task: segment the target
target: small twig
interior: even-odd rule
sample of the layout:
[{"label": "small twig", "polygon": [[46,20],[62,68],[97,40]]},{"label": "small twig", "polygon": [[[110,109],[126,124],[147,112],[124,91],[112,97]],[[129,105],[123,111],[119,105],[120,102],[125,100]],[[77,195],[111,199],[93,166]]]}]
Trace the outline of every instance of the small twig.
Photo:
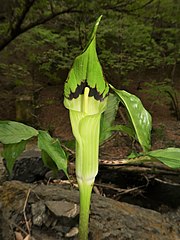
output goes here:
[{"label": "small twig", "polygon": [[28,232],[27,232],[22,228],[20,226],[13,222],[11,222],[12,225],[22,232],[26,235],[28,235]]},{"label": "small twig", "polygon": [[118,131],[114,132],[113,131],[112,135],[100,144],[100,147],[102,147],[107,143],[111,141],[117,134],[118,136]]},{"label": "small twig", "polygon": [[97,184],[94,184],[93,191],[94,189],[94,191],[97,195],[101,195],[101,194],[98,188],[97,189]]},{"label": "small twig", "polygon": [[172,175],[175,176],[179,175],[179,172],[177,171],[168,170],[164,170],[160,168],[156,167],[140,166],[132,166],[134,165],[130,166],[108,166],[107,164],[106,168],[117,170],[121,170],[120,171],[128,173],[129,172],[139,173],[150,174],[168,175]]},{"label": "small twig", "polygon": [[119,107],[118,111],[120,116],[121,116],[122,119],[125,124],[127,124],[127,121],[121,108]]},{"label": "small twig", "polygon": [[[123,171],[131,172],[135,172],[154,173],[172,175],[179,175],[180,171],[179,169],[174,169],[176,170],[170,169],[168,167],[158,163],[157,161],[151,162],[150,159],[146,158],[142,156],[142,157],[141,157],[134,159],[118,159],[118,158],[115,160],[111,158],[112,159],[99,159],[99,162],[100,166],[103,166],[107,168],[120,169]],[[142,162],[139,160],[143,158],[146,161]],[[153,166],[152,164],[153,162]]]},{"label": "small twig", "polygon": [[65,150],[70,153],[70,154],[74,156],[75,155],[75,151],[74,151],[63,144],[61,144],[64,149]]},{"label": "small twig", "polygon": [[28,231],[29,235],[30,233],[30,227],[27,219],[26,212],[26,208],[28,200],[31,190],[32,189],[28,189],[28,190],[25,201],[23,209],[23,213],[26,225],[26,227]]},{"label": "small twig", "polygon": [[101,184],[95,183],[95,186],[100,186],[98,187],[106,188],[116,191],[120,194],[126,194],[132,192],[133,192],[142,188],[146,187],[146,185],[144,185],[136,187],[129,189],[123,189],[116,187],[111,186],[106,184]]},{"label": "small twig", "polygon": [[180,186],[180,184],[179,183],[169,182],[158,178],[154,178],[155,181],[165,184],[170,184],[172,186]]}]

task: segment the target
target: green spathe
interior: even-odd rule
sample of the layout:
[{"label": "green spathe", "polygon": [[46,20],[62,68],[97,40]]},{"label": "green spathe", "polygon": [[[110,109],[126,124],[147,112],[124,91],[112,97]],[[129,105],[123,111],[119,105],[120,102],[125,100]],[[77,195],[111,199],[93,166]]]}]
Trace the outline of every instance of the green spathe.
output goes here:
[{"label": "green spathe", "polygon": [[[70,98],[70,94],[75,92],[78,86],[82,86],[80,85],[85,82],[90,89],[95,89],[102,98],[103,99],[106,97],[109,91],[109,87],[104,78],[101,66],[99,62],[96,50],[96,34],[97,28],[101,19],[101,16],[97,21],[91,34],[90,39],[82,54],[77,57],[76,58],[72,67],[70,71],[64,87],[64,91],[65,99],[64,103],[67,108],[73,110],[77,111],[81,111],[82,109],[82,99],[78,99],[84,97],[80,94],[77,99],[71,99],[70,102],[66,101]],[[94,101],[97,102],[95,103],[100,105],[99,101]]]},{"label": "green spathe", "polygon": [[67,109],[72,110],[79,112],[83,112],[89,115],[92,115],[104,112],[106,108],[107,102],[107,97],[102,101],[97,101],[93,96],[91,97],[87,96],[85,99],[84,93],[82,96],[81,94],[78,98],[70,100],[66,98],[64,100],[64,105]]},{"label": "green spathe", "polygon": [[97,176],[98,168],[98,160],[99,144],[99,140],[100,120],[101,114],[89,115],[75,111],[71,110],[70,112],[70,116],[72,128],[73,133],[76,139],[76,172],[77,180],[81,182],[88,182],[89,184],[93,184],[96,174]]}]

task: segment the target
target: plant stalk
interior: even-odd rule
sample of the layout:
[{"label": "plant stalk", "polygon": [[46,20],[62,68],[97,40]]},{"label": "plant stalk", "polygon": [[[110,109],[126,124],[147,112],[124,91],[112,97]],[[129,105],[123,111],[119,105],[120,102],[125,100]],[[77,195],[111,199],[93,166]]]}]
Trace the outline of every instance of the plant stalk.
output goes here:
[{"label": "plant stalk", "polygon": [[[98,172],[98,161],[99,145],[99,141],[100,121],[101,113],[96,114],[92,115],[87,115],[89,114],[83,112],[79,112],[71,110],[70,112],[70,116],[73,133],[76,139],[76,173],[77,181],[79,186],[80,202],[79,230],[79,240],[88,240],[88,228],[89,214],[91,195],[92,189],[96,176]],[[83,106],[83,110],[88,110],[87,108],[89,105],[88,99],[85,99],[85,103]],[[83,96],[84,98],[87,96]]]},{"label": "plant stalk", "polygon": [[80,209],[79,226],[79,240],[88,240],[88,229],[89,217],[90,207],[91,195],[93,184],[91,184],[84,182],[80,182],[78,181],[79,188],[80,194]]}]

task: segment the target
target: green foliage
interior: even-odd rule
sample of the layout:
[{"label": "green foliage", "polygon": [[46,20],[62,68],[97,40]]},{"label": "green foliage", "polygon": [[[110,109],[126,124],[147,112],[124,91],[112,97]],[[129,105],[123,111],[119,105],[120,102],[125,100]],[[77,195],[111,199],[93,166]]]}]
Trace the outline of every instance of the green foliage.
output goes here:
[{"label": "green foliage", "polygon": [[147,155],[156,159],[163,163],[171,168],[180,168],[180,148],[168,148],[166,149],[160,149],[148,152]]},{"label": "green foliage", "polygon": [[151,107],[156,104],[161,105],[161,106],[169,104],[171,107],[178,121],[180,118],[180,113],[179,102],[178,97],[177,97],[179,93],[178,92],[174,87],[170,79],[166,79],[163,81],[159,82],[155,80],[150,82],[146,82],[145,85],[144,83],[145,89],[141,90],[143,93],[147,93],[147,97],[151,102]]},{"label": "green foliage", "polygon": [[118,90],[111,86],[112,88],[118,96],[123,104],[126,108],[130,117],[130,119],[134,128],[134,130],[136,134],[136,136],[144,151],[148,151],[150,149],[151,145],[151,138],[150,140],[152,124],[151,116],[148,112],[143,106],[139,98],[134,95],[127,92],[123,90]]},{"label": "green foliage", "polygon": [[[106,75],[108,79],[111,79],[112,73],[118,74],[118,78],[123,78],[132,71],[141,72],[147,69],[170,68],[180,62],[180,32],[179,27],[180,17],[180,9],[178,1],[168,0],[159,1],[155,0],[148,4],[146,0],[126,1],[119,3],[112,1],[105,3],[101,0],[88,2],[84,0],[80,1],[75,0],[69,1],[54,1],[40,0],[34,2],[23,21],[22,28],[46,18],[48,16],[74,6],[79,13],[60,15],[44,24],[33,28],[15,40],[10,51],[3,51],[8,59],[13,54],[17,56],[19,60],[18,65],[25,69],[25,72],[30,73],[33,79],[38,81],[40,76],[53,83],[59,83],[63,71],[69,69],[75,56],[83,49],[88,36],[88,32],[94,20],[94,16],[104,14],[104,19],[101,25],[98,35],[98,47],[99,57]],[[4,2],[4,13],[6,17],[1,23],[2,36],[8,36],[10,28],[15,26],[26,5],[25,1],[19,0],[13,3]],[[21,60],[23,54],[23,63]],[[26,61],[27,67],[24,66]]]},{"label": "green foliage", "polygon": [[114,125],[116,126],[111,126],[109,129],[109,130],[114,131],[119,131],[125,133],[134,139],[138,140],[136,138],[136,134],[133,127],[131,127],[124,125]]},{"label": "green foliage", "polygon": [[24,124],[12,121],[0,121],[0,142],[2,142],[4,144],[12,144],[21,142],[23,140],[27,140],[33,137],[38,135],[38,131],[35,129],[31,127]]},{"label": "green foliage", "polygon": [[101,117],[100,130],[100,143],[102,143],[112,135],[112,131],[115,130],[111,128],[114,123],[117,113],[119,103],[119,99],[113,94],[109,94],[106,109],[104,113],[103,113]]},{"label": "green foliage", "polygon": [[17,142],[19,143],[9,144],[4,144],[3,147],[3,151],[2,155],[3,157],[6,161],[6,165],[8,170],[11,175],[13,168],[13,167],[16,160],[25,149],[27,141],[21,140],[23,141]]},{"label": "green foliage", "polygon": [[178,169],[180,168],[180,148],[167,148],[165,149],[160,149],[152,151],[147,152],[142,154],[143,153],[137,154],[139,153],[133,153],[128,157],[129,159],[123,161],[123,164],[140,164],[146,162],[152,163],[158,161],[171,168]]},{"label": "green foliage", "polygon": [[2,64],[4,63],[0,64],[0,71],[3,76],[6,76],[7,79],[11,79],[12,85],[17,86],[22,86],[26,84],[27,83],[26,79],[29,79],[30,75],[30,72],[28,70],[26,65],[24,64],[21,65],[19,64],[14,63],[10,64]]},{"label": "green foliage", "polygon": [[47,132],[43,131],[39,131],[38,138],[38,146],[42,151],[42,158],[45,165],[51,168],[55,168],[54,167],[53,161],[55,163],[58,169],[58,170],[62,169],[68,177],[67,170],[67,157],[65,153],[62,148],[58,139],[53,139]]},{"label": "green foliage", "polygon": [[21,123],[10,121],[0,121],[0,142],[3,143],[3,150],[2,155],[6,161],[8,171],[11,173],[14,165],[15,161],[19,156],[25,149],[27,142],[33,137],[38,137],[38,146],[42,153],[42,158],[45,165],[53,170],[58,170],[62,169],[67,176],[67,156],[62,148],[58,139],[53,139],[47,132],[43,131],[38,131],[33,128]]},{"label": "green foliage", "polygon": [[171,84],[171,80],[169,79],[165,79],[165,81],[163,81],[159,82],[155,80],[150,82],[146,82],[145,85],[144,83],[145,89],[142,90],[143,93],[147,93],[147,98],[149,98],[151,100],[152,104],[157,104],[162,105],[170,103],[172,101],[171,94],[174,98],[175,92],[175,91],[172,85]]}]

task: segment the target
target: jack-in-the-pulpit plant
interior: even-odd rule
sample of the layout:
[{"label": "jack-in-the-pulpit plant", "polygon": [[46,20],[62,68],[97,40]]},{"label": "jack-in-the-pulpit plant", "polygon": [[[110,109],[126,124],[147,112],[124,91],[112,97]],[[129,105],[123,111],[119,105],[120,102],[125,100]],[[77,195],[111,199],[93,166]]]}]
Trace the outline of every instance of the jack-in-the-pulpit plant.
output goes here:
[{"label": "jack-in-the-pulpit plant", "polygon": [[[98,161],[100,124],[102,122],[101,131],[107,132],[110,130],[102,127],[109,124],[103,124],[103,121],[101,122],[101,116],[106,109],[108,103],[109,87],[112,89],[119,100],[125,106],[129,120],[130,126],[118,126],[118,128],[113,130],[123,130],[139,142],[142,147],[144,153],[143,161],[149,160],[154,153],[149,152],[151,145],[151,139],[150,139],[152,123],[151,116],[143,106],[139,98],[125,91],[116,89],[104,80],[102,69],[97,56],[96,47],[96,33],[101,17],[99,17],[92,32],[88,43],[83,52],[75,60],[64,86],[64,105],[69,111],[70,118],[72,129],[76,142],[76,174],[80,195],[80,207],[79,230],[79,240],[88,240],[88,227],[90,203],[92,189],[98,170]],[[169,153],[176,160],[180,151],[176,149],[171,149],[166,152],[161,152],[160,156]],[[161,161],[163,159],[166,163],[170,161],[163,156],[165,158],[157,159]],[[112,96],[109,100],[112,101]]]},{"label": "jack-in-the-pulpit plant", "polygon": [[73,66],[69,73],[64,89],[64,104],[69,110],[70,119],[73,133],[76,140],[76,175],[80,193],[80,208],[79,231],[79,239],[83,240],[88,239],[88,230],[89,212],[91,193],[95,178],[98,172],[98,164],[99,142],[100,123],[101,115],[105,110],[107,103],[109,88],[108,84],[105,82],[100,64],[96,52],[96,31],[101,18],[101,16],[97,21],[93,30],[89,41],[82,54],[75,59]]},{"label": "jack-in-the-pulpit plant", "polygon": [[[94,27],[87,45],[84,50],[75,60],[64,87],[64,106],[69,109],[69,113],[73,132],[76,142],[76,175],[80,193],[80,208],[79,231],[79,240],[88,240],[88,229],[90,202],[92,189],[95,178],[98,172],[98,162],[99,140],[102,142],[110,136],[113,131],[122,131],[128,134],[132,138],[139,142],[143,150],[142,152],[131,155],[131,159],[124,160],[123,164],[135,163],[147,161],[151,162],[155,161],[159,161],[172,168],[180,168],[180,148],[169,148],[150,151],[151,145],[151,116],[143,106],[140,100],[136,96],[125,91],[116,89],[105,81],[103,75],[96,51],[96,33],[101,17],[99,17]],[[30,139],[36,137],[38,140],[38,146],[41,151],[42,160],[46,166],[56,171],[62,169],[68,177],[67,168],[67,155],[61,145],[59,139],[53,139],[47,131],[37,130],[24,124],[13,121],[0,121],[0,141],[3,145],[3,150],[2,155],[6,161],[6,166],[11,175],[15,161],[18,157],[25,149],[26,145]],[[124,105],[129,120],[127,125],[117,125],[113,126],[113,119],[115,116],[119,102]],[[109,94],[109,87],[115,92]]]}]

